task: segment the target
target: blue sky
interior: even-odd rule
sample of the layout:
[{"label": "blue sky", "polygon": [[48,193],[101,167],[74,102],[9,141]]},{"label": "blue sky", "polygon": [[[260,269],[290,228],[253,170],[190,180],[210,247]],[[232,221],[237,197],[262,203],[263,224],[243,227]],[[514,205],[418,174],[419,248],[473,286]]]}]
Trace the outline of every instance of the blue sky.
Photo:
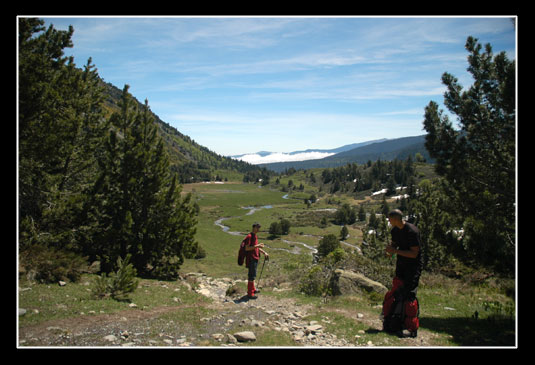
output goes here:
[{"label": "blue sky", "polygon": [[327,149],[380,138],[393,138],[423,134],[422,124],[425,107],[432,99],[442,105],[444,89],[440,76],[446,71],[456,76],[464,87],[471,85],[472,80],[467,71],[467,54],[464,45],[469,35],[477,37],[481,43],[492,43],[494,54],[504,50],[512,60],[516,58],[515,28],[509,18],[369,17],[66,17],[59,18],[43,17],[47,25],[52,24],[58,29],[67,29],[68,25],[74,26],[73,48],[65,50],[66,55],[74,55],[76,64],[81,68],[91,56],[102,78],[120,88],[129,83],[131,93],[142,102],[147,98],[152,109],[159,117],[199,143],[222,155],[234,155],[261,151],[288,152],[313,148]]}]

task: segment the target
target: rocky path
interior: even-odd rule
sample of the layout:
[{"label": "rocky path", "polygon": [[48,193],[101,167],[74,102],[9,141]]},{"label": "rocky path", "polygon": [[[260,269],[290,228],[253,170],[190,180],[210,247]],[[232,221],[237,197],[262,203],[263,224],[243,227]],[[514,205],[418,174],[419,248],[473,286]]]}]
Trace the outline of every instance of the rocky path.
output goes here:
[{"label": "rocky path", "polygon": [[[178,297],[176,306],[165,306],[148,309],[138,308],[108,314],[104,313],[66,318],[28,326],[19,329],[19,346],[44,346],[103,347],[114,346],[133,347],[172,346],[176,347],[205,346],[238,346],[262,344],[263,336],[276,337],[279,331],[281,337],[285,337],[285,346],[302,346],[337,347],[371,345],[366,343],[358,344],[355,338],[349,339],[339,338],[334,334],[327,332],[326,325],[330,322],[328,317],[323,316],[317,321],[309,320],[305,317],[315,313],[313,306],[301,305],[291,298],[278,298],[271,295],[259,294],[257,300],[247,300],[245,293],[238,290],[230,295],[225,295],[230,287],[240,288],[240,280],[233,280],[229,278],[211,278],[201,273],[188,273],[169,290],[192,290],[213,300],[196,304],[181,305]],[[185,317],[180,313],[191,313],[191,317]],[[288,290],[274,287],[274,291]]]},{"label": "rocky path", "polygon": [[[350,342],[345,339],[340,339],[335,335],[327,332],[322,322],[305,320],[311,308],[304,305],[299,305],[292,299],[278,299],[271,296],[259,294],[256,300],[248,300],[243,292],[229,296],[225,295],[228,287],[239,283],[228,278],[214,279],[198,274],[197,279],[199,283],[196,291],[214,300],[213,304],[218,310],[217,314],[204,320],[214,323],[215,327],[224,329],[226,325],[237,323],[241,327],[273,330],[288,334],[293,340],[295,345],[312,346],[355,346],[355,342]],[[223,331],[219,333],[211,335],[227,346],[239,344],[237,337],[232,333]],[[253,329],[250,334],[256,337]]]}]

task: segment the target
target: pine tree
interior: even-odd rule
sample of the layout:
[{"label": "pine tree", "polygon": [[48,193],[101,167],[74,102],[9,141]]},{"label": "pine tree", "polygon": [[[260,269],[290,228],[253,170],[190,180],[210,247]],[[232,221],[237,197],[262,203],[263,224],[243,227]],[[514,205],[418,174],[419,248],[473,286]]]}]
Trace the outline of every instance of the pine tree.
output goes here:
[{"label": "pine tree", "polygon": [[358,213],[358,221],[362,221],[361,222],[366,220],[366,213],[364,209],[363,205],[360,205]]},{"label": "pine tree", "polygon": [[468,37],[465,47],[470,54],[468,58],[469,65],[468,70],[474,78],[474,84],[465,92],[456,78],[447,72],[443,74],[442,81],[447,87],[444,103],[449,110],[457,116],[461,130],[454,129],[449,119],[435,102],[430,102],[425,111],[424,127],[428,134],[426,138],[426,147],[430,154],[436,161],[436,171],[447,179],[454,189],[459,208],[458,213],[465,218],[464,226],[468,239],[465,243],[474,256],[486,264],[494,264],[504,270],[512,271],[514,263],[515,229],[515,62],[509,60],[504,51],[494,56],[490,44],[485,45],[485,51],[481,53],[482,47],[474,37]]},{"label": "pine tree", "polygon": [[67,31],[59,31],[50,26],[44,33],[43,20],[20,18],[19,23],[19,189],[20,237],[21,249],[30,244],[41,244],[79,252],[78,237],[84,231],[79,229],[81,223],[80,213],[87,191],[96,173],[96,157],[101,151],[104,134],[107,128],[101,107],[103,96],[97,73],[89,58],[84,70],[77,69],[73,58],[63,57],[63,49],[71,46],[72,27]]},{"label": "pine tree", "polygon": [[139,274],[168,278],[176,278],[180,266],[183,262],[185,253],[197,252],[199,248],[194,240],[196,222],[194,206],[189,193],[184,199],[180,195],[181,188],[177,183],[177,175],[170,175],[168,158],[162,141],[157,135],[157,130],[147,100],[141,111],[128,91],[129,86],[125,85],[119,106],[121,111],[110,116],[110,122],[113,127],[109,134],[105,152],[100,162],[101,173],[92,191],[94,198],[88,206],[95,220],[94,229],[95,235],[90,246],[91,254],[101,259],[101,267],[105,271],[113,270],[117,257],[124,257],[128,254],[132,254],[132,261]]},{"label": "pine tree", "polygon": [[340,234],[340,238],[342,241],[346,239],[348,237],[349,233],[348,229],[346,225],[344,225],[341,230]]},{"label": "pine tree", "polygon": [[121,301],[129,300],[129,295],[137,289],[139,281],[136,277],[137,271],[130,262],[131,255],[129,253],[123,261],[120,256],[117,260],[117,271],[109,274],[105,273],[101,274],[95,281],[91,291],[94,298],[101,299],[110,297],[116,300]]}]

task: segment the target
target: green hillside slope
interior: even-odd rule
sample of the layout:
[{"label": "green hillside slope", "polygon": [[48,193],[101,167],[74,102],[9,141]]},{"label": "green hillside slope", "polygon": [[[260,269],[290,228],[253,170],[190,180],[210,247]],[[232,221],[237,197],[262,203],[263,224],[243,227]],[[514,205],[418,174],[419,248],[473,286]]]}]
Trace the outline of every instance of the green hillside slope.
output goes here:
[{"label": "green hillside slope", "polygon": [[[249,172],[260,171],[261,167],[255,166],[248,163],[220,155],[197,143],[188,136],[184,135],[175,128],[162,120],[152,112],[158,127],[158,133],[166,145],[170,160],[171,170],[178,172],[180,183],[190,183],[204,181],[222,180],[226,179],[237,180],[241,180],[244,174]],[[106,92],[106,101],[105,107],[111,113],[118,110],[117,104],[120,100],[121,90],[110,83],[103,82]],[[142,104],[136,99],[140,107]]]}]

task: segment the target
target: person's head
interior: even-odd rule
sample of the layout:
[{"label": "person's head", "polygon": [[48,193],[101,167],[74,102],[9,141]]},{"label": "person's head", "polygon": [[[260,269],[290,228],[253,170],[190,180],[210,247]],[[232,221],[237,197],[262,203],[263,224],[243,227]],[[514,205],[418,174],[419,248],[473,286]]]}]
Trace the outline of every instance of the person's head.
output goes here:
[{"label": "person's head", "polygon": [[261,225],[258,223],[254,223],[252,227],[252,232],[256,234],[260,229]]},{"label": "person's head", "polygon": [[388,213],[388,219],[391,225],[395,227],[398,227],[403,226],[403,213],[398,209],[394,209]]}]

